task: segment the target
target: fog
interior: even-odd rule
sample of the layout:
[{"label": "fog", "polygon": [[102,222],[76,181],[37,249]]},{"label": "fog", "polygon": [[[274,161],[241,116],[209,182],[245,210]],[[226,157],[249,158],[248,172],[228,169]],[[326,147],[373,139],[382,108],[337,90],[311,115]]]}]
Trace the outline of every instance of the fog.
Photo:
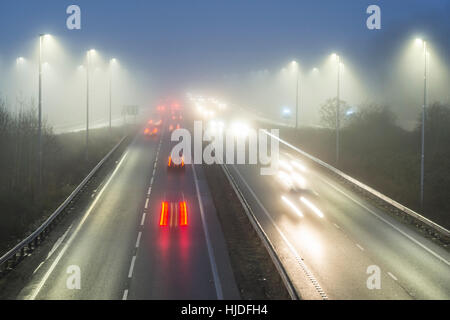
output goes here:
[{"label": "fog", "polygon": [[[316,64],[304,64],[300,61],[293,60],[280,63],[278,68],[253,70],[242,73],[227,74],[220,81],[223,89],[217,88],[210,90],[216,94],[219,92],[231,103],[250,110],[261,116],[277,121],[282,121],[291,125],[295,124],[297,72],[299,77],[298,86],[299,125],[308,126],[322,126],[320,115],[320,108],[327,100],[337,97],[338,62],[331,52],[328,56],[318,57]],[[370,70],[370,66],[353,64],[351,60],[341,55],[340,99],[346,103],[353,113],[361,107],[370,104],[388,106],[397,118],[397,123],[404,128],[411,130],[417,125],[417,120],[423,103],[424,85],[424,47],[411,38],[396,50],[393,60],[387,57],[383,62],[385,68],[379,69],[375,66]],[[434,102],[448,102],[450,98],[449,62],[442,58],[442,53],[428,45],[427,86],[428,105]],[[283,116],[283,110],[291,110],[290,120]]]},{"label": "fog", "polygon": [[[87,59],[87,50],[80,50],[76,52],[70,52],[66,50],[62,39],[51,36],[44,36],[42,40],[42,104],[44,120],[57,132],[79,130],[85,127],[86,123]],[[90,56],[89,69],[89,114],[91,127],[104,126],[109,123],[110,89],[111,83],[112,118],[115,125],[120,124],[123,118],[122,114],[123,106],[130,105],[137,105],[143,108],[148,107],[153,96],[151,89],[154,87],[150,76],[140,73],[138,68],[129,60],[110,55],[100,50],[94,50]],[[0,97],[6,102],[6,106],[14,113],[22,109],[33,108],[38,109],[39,42],[36,38],[28,43],[17,57],[1,57],[0,68],[2,75],[0,82]]]},{"label": "fog", "polygon": [[[320,114],[321,106],[328,100],[337,97],[338,61],[331,50],[328,54],[318,55],[304,62],[300,54],[294,57],[282,57],[267,64],[268,67],[253,70],[239,65],[229,71],[198,69],[185,91],[193,91],[217,97],[230,104],[245,108],[265,118],[291,125],[295,125],[296,94],[298,77],[298,121],[301,126],[323,126]],[[352,54],[336,52],[340,58],[340,98],[352,113],[367,104],[387,105],[397,117],[398,124],[409,130],[415,128],[423,100],[424,47],[411,36],[397,46],[393,54],[387,54],[381,65],[370,66],[370,54],[367,55],[367,61],[363,63]],[[152,61],[136,61],[130,56],[121,57],[102,50],[95,50],[90,56],[89,71],[90,127],[107,125],[109,120],[110,80],[112,99],[112,118],[115,125],[123,123],[122,106],[137,105],[144,109],[155,106],[155,101],[170,92],[177,96],[183,93],[178,90],[184,83],[166,81],[162,87],[160,81],[161,74],[152,74]],[[64,39],[52,36],[45,36],[42,43],[42,95],[44,120],[58,132],[84,129],[86,120],[87,49],[76,49],[64,43]],[[21,54],[0,57],[1,85],[0,95],[12,112],[16,112],[22,108],[38,108],[38,80],[39,42],[32,38],[19,49],[14,49]],[[447,103],[450,99],[450,81],[448,56],[431,42],[428,46],[428,104],[438,101]],[[207,84],[194,87],[202,72]],[[184,73],[184,78],[190,77]]]}]

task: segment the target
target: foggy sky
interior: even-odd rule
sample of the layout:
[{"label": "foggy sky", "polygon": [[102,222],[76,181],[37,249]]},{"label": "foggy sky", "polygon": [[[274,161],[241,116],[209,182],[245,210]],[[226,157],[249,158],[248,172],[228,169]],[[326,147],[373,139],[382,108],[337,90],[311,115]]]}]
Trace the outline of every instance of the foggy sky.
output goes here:
[{"label": "foggy sky", "polygon": [[[271,74],[275,74],[294,58],[305,70],[323,64],[330,52],[339,52],[354,73],[355,81],[365,83],[366,98],[373,98],[387,92],[386,81],[392,78],[391,71],[398,67],[397,62],[408,42],[416,36],[426,37],[432,44],[434,52],[439,55],[440,65],[448,70],[450,46],[449,38],[450,22],[447,15],[450,10],[450,2],[445,0],[353,1],[338,1],[332,0],[310,1],[289,0],[229,1],[147,1],[143,0],[119,1],[78,1],[46,0],[34,1],[17,0],[0,2],[0,74],[6,74],[18,56],[29,56],[33,54],[39,33],[49,33],[55,36],[74,66],[82,64],[85,51],[95,47],[104,58],[117,57],[135,83],[129,85],[139,92],[135,99],[125,98],[132,103],[143,103],[148,99],[170,92],[178,94],[192,88],[218,89],[231,76],[247,77],[256,72],[266,70]],[[66,6],[77,3],[82,9],[82,30],[76,31],[66,30]],[[366,8],[371,4],[378,4],[382,11],[382,30],[372,32],[366,28]],[[0,84],[4,87],[9,81],[2,77]]]}]

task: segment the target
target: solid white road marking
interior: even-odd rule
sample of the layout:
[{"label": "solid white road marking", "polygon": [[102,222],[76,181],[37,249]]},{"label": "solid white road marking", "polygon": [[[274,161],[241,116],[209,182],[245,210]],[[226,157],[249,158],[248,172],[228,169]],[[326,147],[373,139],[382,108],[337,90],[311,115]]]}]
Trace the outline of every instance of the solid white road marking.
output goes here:
[{"label": "solid white road marking", "polygon": [[136,256],[133,256],[130,267],[128,275],[128,278],[132,278],[133,271],[136,258]]},{"label": "solid white road marking", "polygon": [[201,218],[206,241],[209,258],[215,286],[217,299],[219,300],[223,300],[223,295],[221,283],[218,274],[217,266],[215,260],[214,254],[211,243],[208,230],[206,225],[204,209],[203,208],[203,204],[201,200],[200,194],[195,167],[192,163],[191,167],[193,172],[193,175],[195,184],[197,197],[199,205]]},{"label": "solid white road marking", "polygon": [[71,224],[64,234],[59,238],[48,254],[45,260],[48,260],[59,247],[62,244],[68,233],[71,229],[72,228],[72,224]]},{"label": "solid white road marking", "polygon": [[138,248],[140,244],[140,240],[141,238],[142,232],[139,232],[137,238],[135,247]]},{"label": "solid white road marking", "polygon": [[380,220],[385,223],[416,244],[434,256],[441,261],[450,266],[450,262],[445,259],[435,252],[405,232],[369,208],[343,191],[339,188],[335,186],[321,177],[319,177],[322,181],[330,186],[348,198],[352,201],[360,206],[366,210]]},{"label": "solid white road marking", "polygon": [[106,189],[121,166],[128,155],[128,150],[122,157],[122,158],[115,169],[112,174],[103,187],[91,205],[88,209],[77,227],[74,232],[70,237],[67,242],[54,261],[47,272],[45,274],[32,294],[27,299],[33,300],[35,299],[60,260],[79,232],[84,224],[86,220],[101,197],[103,193]]},{"label": "solid white road marking", "polygon": [[231,165],[231,166],[249,191],[263,211],[266,216],[270,221],[288,248],[296,259],[306,276],[311,282],[319,294],[326,301],[328,297],[312,273],[308,268],[301,257],[296,249],[288,239],[283,232],[279,227],[270,214],[259,199],[253,190],[248,184],[242,175],[239,171],[235,166],[236,165]]},{"label": "solid white road marking", "polygon": [[128,290],[125,290],[123,294],[123,296],[122,300],[127,300],[128,294]]},{"label": "solid white road marking", "polygon": [[[370,213],[377,217],[379,219],[387,224],[407,238],[428,252],[447,265],[450,266],[450,262],[420,242],[403,231],[364,205],[350,196],[345,192],[339,189],[338,187],[327,181],[321,176],[317,175],[320,179],[333,188],[337,191],[341,193],[360,206],[365,209]],[[290,148],[301,154],[305,153],[291,144],[277,137],[266,131],[265,132],[266,134],[276,139]]]}]

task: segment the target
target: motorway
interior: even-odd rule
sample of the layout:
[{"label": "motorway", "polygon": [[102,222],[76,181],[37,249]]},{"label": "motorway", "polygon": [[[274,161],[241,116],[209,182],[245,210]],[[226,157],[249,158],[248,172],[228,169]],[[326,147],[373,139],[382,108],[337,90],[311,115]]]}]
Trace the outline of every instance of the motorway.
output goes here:
[{"label": "motorway", "polygon": [[[201,167],[186,166],[181,172],[168,172],[167,160],[171,147],[167,130],[163,130],[158,137],[147,137],[139,133],[117,163],[114,170],[92,196],[92,200],[65,232],[47,255],[42,255],[42,261],[16,299],[238,299],[239,295],[233,276],[225,243],[205,181],[201,177]],[[167,226],[160,227],[161,202],[166,200],[169,205]],[[187,225],[181,227],[179,205],[184,200],[187,206]],[[73,272],[78,267],[80,271],[81,288],[74,288]]]},{"label": "motorway", "polygon": [[[301,296],[306,299],[450,299],[450,255],[446,250],[372,205],[359,195],[333,180],[328,176],[308,165],[307,160],[290,148],[280,144],[280,169],[289,175],[303,180],[306,185],[300,189],[289,189],[282,185],[276,176],[261,176],[257,166],[243,165],[228,165],[230,171],[253,210],[258,220],[274,245],[289,274]],[[372,268],[380,271],[379,289],[367,285],[368,279],[374,272]],[[374,283],[370,277],[370,284]]]},{"label": "motorway", "polygon": [[[167,158],[172,147],[166,124],[160,135],[148,137],[139,133],[118,161],[115,167],[92,196],[92,200],[66,230],[62,230],[60,239],[56,242],[50,252],[40,253],[42,262],[15,298],[22,299],[240,299],[233,275],[224,238],[201,166],[186,165],[185,170],[167,170]],[[426,238],[413,228],[398,221],[361,196],[314,167],[294,149],[281,143],[280,154],[282,176],[262,176],[257,165],[227,165],[228,169],[274,247],[300,297],[304,299],[450,299],[450,255],[447,250]],[[71,289],[66,286],[74,266],[80,269],[81,275],[81,289]],[[187,202],[187,226],[181,225],[180,202]],[[160,214],[163,201],[167,203],[167,225],[162,227]],[[285,185],[286,179],[293,179],[303,187],[293,190]]]}]

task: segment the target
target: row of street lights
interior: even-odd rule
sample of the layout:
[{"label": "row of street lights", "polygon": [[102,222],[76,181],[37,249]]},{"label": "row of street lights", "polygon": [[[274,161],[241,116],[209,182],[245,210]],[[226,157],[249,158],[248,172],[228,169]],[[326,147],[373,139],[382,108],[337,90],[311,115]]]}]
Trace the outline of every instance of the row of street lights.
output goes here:
[{"label": "row of street lights", "polygon": [[[38,144],[39,148],[38,153],[38,176],[39,186],[42,186],[42,159],[43,149],[42,126],[42,59],[43,41],[51,35],[46,34],[39,34],[39,76],[38,99]],[[90,75],[90,67],[92,56],[95,52],[95,49],[87,50],[86,73],[86,139],[85,154],[86,162],[89,158],[89,115]],[[118,61],[114,58],[110,60],[109,83],[109,128],[111,131],[112,125],[112,65]],[[19,57],[16,63],[20,63],[24,61],[24,57]]]},{"label": "row of street lights", "polygon": [[[421,39],[416,39],[416,43],[423,48],[424,63],[423,84],[423,97],[422,114],[421,137],[421,159],[420,182],[420,204],[423,208],[424,196],[424,175],[425,153],[425,124],[427,104],[427,88],[428,58],[429,54],[427,42]],[[337,63],[337,70],[336,115],[335,127],[336,133],[336,164],[338,164],[340,159],[340,103],[341,73],[341,69],[343,65],[341,61],[341,57],[333,52],[332,57]],[[296,81],[296,98],[295,127],[298,128],[298,119],[300,74],[298,65],[296,61],[291,62],[296,68],[297,72]],[[317,71],[317,68],[313,69]]]},{"label": "row of street lights", "polygon": [[[336,162],[339,163],[340,149],[340,116],[339,118],[340,110],[340,91],[341,71],[342,63],[339,55],[333,53],[331,56],[333,60],[337,61],[337,84],[336,107]],[[298,64],[295,60],[291,63],[296,69],[296,82],[295,89],[296,87],[295,99],[296,103],[295,122],[295,128],[298,129],[299,98],[300,91],[301,91],[299,87],[301,86],[300,79],[300,72]],[[318,68],[313,68],[313,71],[318,71]]]}]

